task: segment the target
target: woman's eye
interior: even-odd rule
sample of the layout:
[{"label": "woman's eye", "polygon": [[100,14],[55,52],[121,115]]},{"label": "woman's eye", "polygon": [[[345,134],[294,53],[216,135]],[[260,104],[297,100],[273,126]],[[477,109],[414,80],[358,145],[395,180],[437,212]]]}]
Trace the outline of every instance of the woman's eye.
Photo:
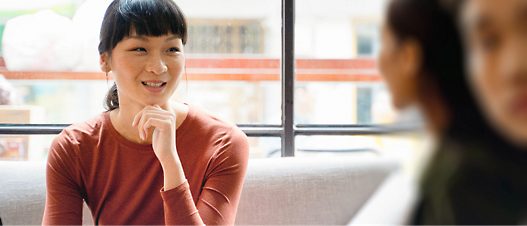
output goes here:
[{"label": "woman's eye", "polygon": [[133,51],[138,52],[142,52],[142,51],[146,52],[146,49],[139,47],[140,48],[135,48],[130,51]]},{"label": "woman's eye", "polygon": [[172,52],[180,52],[180,50],[178,48],[174,47],[171,48],[167,51]]},{"label": "woman's eye", "polygon": [[485,51],[492,51],[499,47],[500,43],[500,38],[495,35],[487,35],[480,40],[480,44]]}]

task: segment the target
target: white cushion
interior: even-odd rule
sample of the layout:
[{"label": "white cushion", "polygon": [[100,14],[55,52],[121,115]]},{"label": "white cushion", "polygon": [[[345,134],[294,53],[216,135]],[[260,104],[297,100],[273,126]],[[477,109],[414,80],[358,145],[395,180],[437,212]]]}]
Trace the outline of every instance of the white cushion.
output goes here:
[{"label": "white cushion", "polygon": [[379,185],[396,166],[393,161],[376,159],[352,158],[354,157],[334,158],[291,158],[269,159],[255,159],[250,161],[240,201],[235,224],[240,225],[300,225],[311,224],[334,225],[346,225]]},{"label": "white cushion", "polygon": [[3,224],[8,225],[20,224],[31,225],[41,224],[44,211],[46,193],[45,178],[45,162],[9,161],[0,161],[0,216]]},{"label": "white cushion", "polygon": [[[348,223],[379,185],[397,165],[393,161],[377,159],[348,158],[296,158],[250,159],[249,164],[239,205],[236,221],[236,225],[335,224],[344,225]],[[0,217],[5,225],[21,224],[28,225],[41,225],[45,203],[45,162],[21,162],[0,161]],[[85,207],[83,224],[93,224],[89,210]]]}]

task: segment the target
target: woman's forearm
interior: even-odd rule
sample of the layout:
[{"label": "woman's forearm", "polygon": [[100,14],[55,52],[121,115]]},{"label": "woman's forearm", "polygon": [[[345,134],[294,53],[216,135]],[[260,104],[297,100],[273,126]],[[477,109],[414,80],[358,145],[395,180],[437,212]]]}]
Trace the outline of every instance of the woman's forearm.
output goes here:
[{"label": "woman's forearm", "polygon": [[184,173],[181,162],[177,156],[171,156],[173,157],[168,157],[160,161],[163,169],[164,175],[164,190],[166,191],[174,188],[184,183],[186,179]]}]

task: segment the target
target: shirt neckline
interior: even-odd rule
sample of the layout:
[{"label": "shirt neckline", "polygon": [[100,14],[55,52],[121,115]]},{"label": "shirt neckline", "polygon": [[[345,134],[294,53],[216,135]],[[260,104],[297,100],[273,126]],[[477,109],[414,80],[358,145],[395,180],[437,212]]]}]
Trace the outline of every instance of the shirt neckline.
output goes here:
[{"label": "shirt neckline", "polygon": [[[110,118],[110,111],[103,113],[104,121],[104,126],[109,130],[111,135],[118,141],[116,142],[123,144],[132,148],[141,150],[150,151],[153,149],[151,144],[142,144],[136,143],[125,138],[120,134],[117,131],[113,125]],[[189,107],[189,109],[186,117],[180,126],[176,130],[176,141],[181,139],[182,136],[185,136],[186,132],[194,120],[196,112],[195,106],[183,103]]]}]

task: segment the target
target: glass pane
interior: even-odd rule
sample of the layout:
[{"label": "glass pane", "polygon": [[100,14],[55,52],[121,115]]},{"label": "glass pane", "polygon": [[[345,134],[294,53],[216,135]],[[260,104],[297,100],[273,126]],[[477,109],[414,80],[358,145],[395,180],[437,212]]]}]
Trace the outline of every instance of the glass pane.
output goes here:
[{"label": "glass pane", "polygon": [[33,135],[29,136],[25,135],[0,135],[0,160],[15,161],[46,161],[50,146],[56,135]]},{"label": "glass pane", "polygon": [[382,17],[387,0],[311,0],[296,2],[297,12],[296,17],[295,52],[297,60],[295,99],[295,119],[297,124],[386,124],[409,118],[415,120],[415,113],[396,113],[392,107],[389,93],[382,81],[376,66],[376,56],[379,49],[379,40]]},{"label": "glass pane", "polygon": [[281,139],[277,137],[249,137],[249,141],[251,149],[250,153],[250,157],[253,158],[272,158],[281,157],[281,151],[280,153],[281,145]]},{"label": "glass pane", "polygon": [[421,131],[404,133],[380,135],[331,136],[296,136],[296,148],[295,157],[311,157],[315,158],[326,157],[336,157],[353,156],[359,158],[385,158],[394,160],[400,162],[403,170],[416,174],[420,172],[431,152],[433,143],[430,137]]},{"label": "glass pane", "polygon": [[[103,102],[108,89],[113,85],[111,72],[108,77],[99,69],[99,55],[97,50],[100,26],[105,11],[111,0],[52,0],[46,1],[24,0],[8,0],[0,6],[0,40],[4,48],[0,50],[0,88],[10,95],[0,95],[0,104],[14,105],[13,110],[31,105],[41,113],[38,118],[30,119],[31,123],[78,123],[104,111]],[[254,1],[176,0],[188,20],[188,41],[185,47],[186,67],[182,81],[172,100],[189,103],[206,109],[233,123],[244,124],[281,124],[280,64],[281,42],[281,0]],[[6,23],[11,23],[11,28],[5,27]],[[52,11],[40,11],[46,9]]]}]

